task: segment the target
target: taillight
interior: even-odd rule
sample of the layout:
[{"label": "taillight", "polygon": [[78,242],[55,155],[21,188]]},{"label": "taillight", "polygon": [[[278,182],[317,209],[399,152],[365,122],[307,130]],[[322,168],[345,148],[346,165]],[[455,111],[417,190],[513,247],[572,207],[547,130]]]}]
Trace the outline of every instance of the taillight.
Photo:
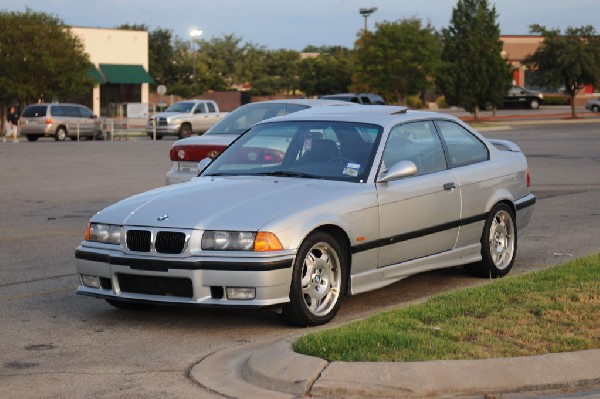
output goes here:
[{"label": "taillight", "polygon": [[531,177],[530,173],[529,168],[527,168],[526,173],[526,182],[528,189],[531,185]]},{"label": "taillight", "polygon": [[198,162],[207,157],[214,159],[221,153],[226,146],[222,146],[212,145],[208,146],[200,145],[186,145],[182,146],[175,146],[170,149],[170,160],[176,162],[181,161]]}]

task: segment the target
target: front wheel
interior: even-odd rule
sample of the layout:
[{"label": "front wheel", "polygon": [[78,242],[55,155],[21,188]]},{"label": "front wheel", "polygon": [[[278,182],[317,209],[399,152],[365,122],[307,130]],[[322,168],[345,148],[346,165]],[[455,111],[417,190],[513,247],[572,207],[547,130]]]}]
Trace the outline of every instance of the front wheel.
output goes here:
[{"label": "front wheel", "polygon": [[491,211],[486,221],[481,240],[481,248],[482,262],[466,266],[467,271],[474,275],[482,277],[496,278],[505,276],[511,269],[515,259],[517,248],[517,233],[513,210],[506,204],[502,203],[495,206]]},{"label": "front wheel", "polygon": [[535,99],[531,99],[529,102],[529,108],[533,110],[536,110],[540,108],[540,104],[539,100]]},{"label": "front wheel", "polygon": [[596,113],[600,112],[600,106],[596,105],[595,105],[593,106],[592,107],[592,112]]},{"label": "front wheel", "polygon": [[332,236],[325,232],[316,232],[307,237],[300,247],[295,260],[290,290],[290,302],[283,307],[282,314],[283,319],[291,324],[299,326],[312,326],[324,324],[332,320],[339,308],[346,289],[347,255],[338,241]]}]

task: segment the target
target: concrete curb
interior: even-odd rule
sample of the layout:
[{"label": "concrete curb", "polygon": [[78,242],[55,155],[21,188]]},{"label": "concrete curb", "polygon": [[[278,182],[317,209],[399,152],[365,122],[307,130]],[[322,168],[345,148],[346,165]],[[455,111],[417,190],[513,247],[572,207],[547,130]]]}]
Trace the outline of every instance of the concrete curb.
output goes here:
[{"label": "concrete curb", "polygon": [[295,353],[291,347],[291,340],[284,340],[249,344],[227,349],[211,355],[192,368],[190,376],[206,388],[234,398],[244,398],[257,397],[278,399],[311,396],[323,398],[380,397],[431,397],[499,395],[504,394],[549,391],[591,389],[600,385],[600,350],[593,350],[526,357],[477,360],[458,360],[398,363],[332,362]]}]

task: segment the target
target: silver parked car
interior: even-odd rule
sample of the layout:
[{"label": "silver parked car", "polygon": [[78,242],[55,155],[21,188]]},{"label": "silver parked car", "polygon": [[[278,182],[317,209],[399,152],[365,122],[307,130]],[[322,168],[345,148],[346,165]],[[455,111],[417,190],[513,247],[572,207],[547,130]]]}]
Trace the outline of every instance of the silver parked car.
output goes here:
[{"label": "silver parked car", "polygon": [[152,304],[247,307],[278,307],[284,320],[296,325],[320,325],[333,319],[345,295],[352,295],[382,287],[419,272],[462,265],[471,273],[484,277],[503,277],[512,267],[517,253],[517,236],[526,230],[537,198],[530,193],[530,180],[525,156],[513,142],[486,139],[458,119],[442,114],[407,110],[403,107],[317,107],[261,122],[237,139],[193,181],[156,189],[116,203],[91,217],[84,242],[75,250],[76,266],[81,282],[76,293],[101,298],[120,309]]},{"label": "silver parked car", "polygon": [[104,138],[101,122],[93,112],[88,108],[82,105],[65,103],[36,103],[26,107],[20,117],[19,122],[19,133],[26,136],[29,141],[35,141],[42,137],[53,137],[58,141],[63,141],[68,137],[74,141],[81,137],[100,139]]},{"label": "silver parked car", "polygon": [[171,168],[166,174],[166,185],[185,182],[198,175],[198,162],[205,158],[215,158],[234,140],[241,134],[260,121],[273,117],[280,116],[314,107],[337,105],[347,105],[347,102],[332,100],[300,99],[287,99],[283,100],[273,100],[246,104],[239,107],[227,115],[213,126],[204,135],[185,138],[176,141],[170,150]]},{"label": "silver parked car", "polygon": [[600,98],[595,98],[597,99],[588,100],[586,103],[585,108],[595,113],[600,112]]}]

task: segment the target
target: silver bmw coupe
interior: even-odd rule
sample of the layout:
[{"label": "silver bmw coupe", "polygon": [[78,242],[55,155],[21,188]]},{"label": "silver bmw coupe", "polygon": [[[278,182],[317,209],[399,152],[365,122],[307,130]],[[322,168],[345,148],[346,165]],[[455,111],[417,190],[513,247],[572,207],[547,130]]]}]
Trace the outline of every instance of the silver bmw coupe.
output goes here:
[{"label": "silver bmw coupe", "polygon": [[503,277],[511,270],[517,251],[517,238],[528,226],[536,199],[530,192],[530,179],[525,156],[513,142],[486,139],[464,123],[452,116],[391,106],[342,106],[315,108],[260,122],[230,145],[192,181],[149,191],[116,203],[91,217],[84,240],[75,252],[77,272],[81,276],[77,294],[102,298],[118,308],[134,308],[157,304],[277,308],[286,322],[301,326],[325,324],[335,316],[344,297],[383,287],[413,274],[429,270],[463,265],[467,272],[489,278]]}]

